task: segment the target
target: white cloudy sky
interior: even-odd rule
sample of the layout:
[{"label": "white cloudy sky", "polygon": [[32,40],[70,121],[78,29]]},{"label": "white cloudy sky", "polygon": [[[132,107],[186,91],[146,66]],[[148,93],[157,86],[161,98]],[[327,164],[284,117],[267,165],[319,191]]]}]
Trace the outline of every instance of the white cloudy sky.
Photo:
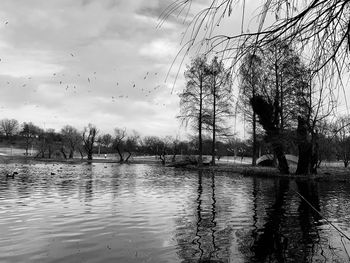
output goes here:
[{"label": "white cloudy sky", "polygon": [[[175,86],[175,92],[171,94],[179,60],[165,83],[166,75],[180,46],[181,34],[185,27],[181,19],[170,18],[160,29],[156,28],[159,15],[173,0],[0,0],[0,118],[16,118],[19,122],[30,121],[43,128],[54,128],[58,130],[67,123],[80,129],[92,122],[103,132],[112,132],[115,127],[125,127],[129,130],[135,129],[143,135],[176,135],[179,131],[179,123],[176,119],[179,109],[179,101],[176,92],[182,90],[184,83],[182,69]],[[240,29],[241,11],[237,8],[237,12],[227,24],[221,27],[232,32]],[[259,3],[253,0],[247,1],[248,11],[253,12]],[[208,0],[197,0],[198,5]]]},{"label": "white cloudy sky", "polygon": [[[156,28],[159,15],[172,0],[52,0],[48,1],[36,0],[0,0],[0,118],[15,118],[21,122],[32,121],[40,127],[60,129],[63,125],[68,124],[81,128],[92,122],[102,131],[112,132],[115,127],[124,127],[137,130],[144,135],[175,135],[179,129],[179,124],[175,117],[178,112],[178,98],[175,92],[171,94],[174,71],[166,83],[165,77],[176,54],[180,47],[180,35],[184,25],[171,18],[160,30]],[[176,85],[178,90],[183,82],[180,78]]]}]

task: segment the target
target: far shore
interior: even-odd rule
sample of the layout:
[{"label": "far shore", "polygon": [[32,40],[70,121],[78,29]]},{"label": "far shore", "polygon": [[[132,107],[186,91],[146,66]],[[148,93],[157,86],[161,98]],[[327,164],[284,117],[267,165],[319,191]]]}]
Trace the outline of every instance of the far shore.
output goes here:
[{"label": "far shore", "polygon": [[[291,174],[280,174],[277,168],[273,167],[252,166],[246,160],[242,161],[239,157],[240,161],[234,162],[220,161],[214,166],[204,166],[200,167],[193,165],[188,165],[178,168],[173,169],[177,169],[214,172],[227,174],[228,173],[241,174],[242,176],[246,176],[274,178],[274,177],[294,179],[301,179],[321,181],[327,181],[350,182],[350,168],[341,167],[337,162],[336,165],[324,165],[318,168],[318,173],[315,175],[296,175],[294,174],[296,167],[293,163],[290,167]],[[2,155],[0,158],[0,163],[6,164],[9,163],[29,163],[33,164],[38,163],[51,163],[74,164],[94,163],[117,164],[121,164],[117,158],[111,158],[97,157],[90,160],[78,158],[68,159],[54,158],[50,159],[46,158],[36,158],[32,156],[22,156],[18,155],[14,156],[6,156]],[[154,156],[137,156],[129,159],[131,160],[123,164],[146,164],[161,165],[160,160]],[[166,166],[172,163],[169,161]]]}]

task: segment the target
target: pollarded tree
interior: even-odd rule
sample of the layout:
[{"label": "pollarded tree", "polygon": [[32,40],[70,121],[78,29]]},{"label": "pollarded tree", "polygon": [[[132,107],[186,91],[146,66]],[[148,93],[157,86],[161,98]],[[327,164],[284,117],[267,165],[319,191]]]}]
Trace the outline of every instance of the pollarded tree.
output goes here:
[{"label": "pollarded tree", "polygon": [[209,69],[205,56],[195,58],[187,68],[185,72],[186,86],[184,90],[180,94],[180,115],[178,116],[181,120],[186,126],[190,123],[192,127],[198,134],[198,165],[202,165],[203,146],[202,143],[203,124],[205,120],[209,116],[206,107],[205,103],[206,99],[210,94],[210,90],[208,84],[209,73]]},{"label": "pollarded tree", "polygon": [[87,154],[87,158],[88,160],[92,160],[93,158],[93,153],[94,145],[98,131],[96,127],[92,124],[88,124],[88,126],[84,128],[82,135],[83,145],[85,150]]},{"label": "pollarded tree", "polygon": [[211,163],[215,166],[216,148],[216,135],[227,135],[228,131],[226,122],[227,118],[233,116],[233,103],[232,82],[232,78],[231,74],[229,70],[225,69],[223,62],[219,61],[217,57],[214,57],[209,66],[208,79],[208,83],[210,91],[210,95],[208,98],[209,104],[208,108],[210,113],[210,117],[207,123],[212,132],[212,147],[211,151],[212,159]]}]

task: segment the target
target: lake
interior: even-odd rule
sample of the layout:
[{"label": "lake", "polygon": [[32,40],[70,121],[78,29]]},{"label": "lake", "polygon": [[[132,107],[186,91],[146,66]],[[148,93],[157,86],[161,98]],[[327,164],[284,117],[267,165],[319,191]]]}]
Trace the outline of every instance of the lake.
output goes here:
[{"label": "lake", "polygon": [[[348,262],[350,250],[350,242],[328,223],[325,218],[346,235],[350,236],[350,184],[338,183],[244,177],[232,174],[177,170],[173,168],[141,164],[126,165],[97,163],[93,164],[25,163],[21,164],[9,163],[0,165],[0,262],[212,262]],[[6,178],[6,173],[19,172],[15,178]],[[323,217],[313,210],[310,205],[321,211]]]}]

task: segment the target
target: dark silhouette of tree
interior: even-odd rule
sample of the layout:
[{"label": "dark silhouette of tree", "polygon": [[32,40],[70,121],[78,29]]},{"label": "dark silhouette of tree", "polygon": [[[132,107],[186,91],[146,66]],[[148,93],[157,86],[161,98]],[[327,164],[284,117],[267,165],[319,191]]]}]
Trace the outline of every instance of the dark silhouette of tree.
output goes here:
[{"label": "dark silhouette of tree", "polygon": [[88,160],[92,160],[93,158],[93,150],[95,141],[98,131],[96,127],[92,124],[88,124],[88,126],[84,128],[82,135],[82,137],[84,148],[87,154],[87,158]]},{"label": "dark silhouette of tree", "polygon": [[131,154],[135,152],[139,149],[138,148],[140,137],[140,135],[135,131],[134,130],[133,134],[128,136],[125,143],[125,147],[124,149],[128,154],[128,155],[125,160],[125,162],[128,162],[130,157],[133,155]]},{"label": "dark silhouette of tree", "polygon": [[6,139],[10,139],[9,138],[17,133],[19,128],[19,124],[17,120],[15,119],[9,119],[5,118],[7,119],[2,119],[0,123],[0,132],[4,133],[6,137]]},{"label": "dark silhouette of tree", "polygon": [[127,135],[126,133],[126,129],[123,129],[115,128],[114,133],[115,131],[115,137],[113,143],[113,148],[116,149],[119,156],[119,162],[122,163],[124,162],[123,152],[124,144],[125,143],[124,140],[125,139]]},{"label": "dark silhouette of tree", "polygon": [[343,161],[344,165],[344,167],[348,167],[350,160],[350,118],[346,116],[342,116],[336,121],[334,129],[335,133],[334,140],[335,138],[336,150],[337,154],[339,158]]},{"label": "dark silhouette of tree", "polygon": [[22,125],[22,128],[19,134],[25,138],[25,151],[26,149],[25,155],[28,156],[28,152],[29,146],[33,143],[34,139],[38,136],[40,129],[39,127],[35,125],[31,122],[27,123],[28,122],[24,122]]},{"label": "dark silhouette of tree", "polygon": [[100,141],[102,146],[108,149],[111,145],[113,141],[112,135],[108,133],[105,133],[107,134],[102,134],[104,135],[100,136]]},{"label": "dark silhouette of tree", "polygon": [[181,120],[187,126],[190,121],[192,127],[198,134],[198,166],[202,165],[202,157],[203,153],[202,144],[202,140],[203,124],[208,116],[205,103],[205,99],[210,95],[210,91],[208,87],[208,73],[209,69],[205,57],[198,57],[193,60],[192,61],[190,66],[188,66],[185,72],[186,86],[184,90],[180,94],[180,115],[178,116]]},{"label": "dark silhouette of tree", "polygon": [[78,131],[77,129],[72,126],[68,125],[66,125],[61,129],[62,141],[63,143],[60,150],[66,160],[67,156],[65,152],[65,148],[68,148],[69,152],[68,158],[71,159],[74,157],[74,153],[77,149],[81,143],[81,135]]}]

